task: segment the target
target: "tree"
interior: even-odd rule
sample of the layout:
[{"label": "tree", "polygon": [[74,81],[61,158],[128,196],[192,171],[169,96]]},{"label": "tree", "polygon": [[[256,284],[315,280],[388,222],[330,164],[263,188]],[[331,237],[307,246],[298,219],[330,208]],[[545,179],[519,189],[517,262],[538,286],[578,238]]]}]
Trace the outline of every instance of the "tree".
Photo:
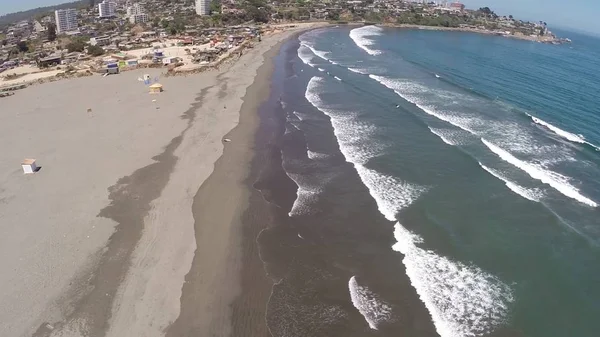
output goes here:
[{"label": "tree", "polygon": [[89,0],[89,7],[92,8],[95,6],[95,2],[97,1],[94,0]]},{"label": "tree", "polygon": [[56,30],[56,25],[53,23],[49,23],[47,29],[48,36],[47,36],[49,41],[55,41],[57,37]]},{"label": "tree", "polygon": [[221,0],[212,0],[210,4],[210,13],[221,13]]},{"label": "tree", "polygon": [[25,41],[19,41],[16,45],[19,52],[23,52],[24,53],[29,51],[29,47]]},{"label": "tree", "polygon": [[158,28],[161,22],[160,18],[159,17],[155,17],[153,20],[152,25],[153,28]]},{"label": "tree", "polygon": [[94,56],[100,56],[104,54],[104,49],[98,46],[94,46],[90,45],[87,50],[88,54]]},{"label": "tree", "polygon": [[489,7],[482,7],[481,9],[480,7],[478,11],[486,15],[491,15],[491,13],[493,13]]},{"label": "tree", "polygon": [[69,53],[74,52],[83,52],[86,46],[87,45],[83,42],[78,40],[74,41],[73,41],[66,45],[66,47]]},{"label": "tree", "polygon": [[329,20],[336,21],[340,20],[340,14],[337,12],[329,11],[327,15],[327,19]]},{"label": "tree", "polygon": [[513,15],[509,15],[509,19],[512,20],[513,20]]}]

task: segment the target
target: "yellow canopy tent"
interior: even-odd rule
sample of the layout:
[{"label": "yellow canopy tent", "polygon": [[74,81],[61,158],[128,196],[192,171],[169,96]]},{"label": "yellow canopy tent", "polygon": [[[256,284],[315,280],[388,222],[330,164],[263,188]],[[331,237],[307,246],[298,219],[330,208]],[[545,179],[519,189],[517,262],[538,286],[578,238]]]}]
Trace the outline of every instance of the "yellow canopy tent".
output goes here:
[{"label": "yellow canopy tent", "polygon": [[163,87],[160,83],[156,83],[149,86],[150,93],[159,93],[163,91]]}]

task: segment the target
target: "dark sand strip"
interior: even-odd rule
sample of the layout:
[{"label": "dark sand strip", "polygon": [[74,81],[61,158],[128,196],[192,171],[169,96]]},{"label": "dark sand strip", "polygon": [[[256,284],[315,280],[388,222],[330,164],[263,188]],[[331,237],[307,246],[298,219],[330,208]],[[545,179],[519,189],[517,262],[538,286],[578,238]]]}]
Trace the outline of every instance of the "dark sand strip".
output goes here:
[{"label": "dark sand strip", "polygon": [[[273,65],[271,59],[278,53],[281,42],[263,55],[265,61],[259,69],[252,85],[248,88],[242,104],[239,125],[224,137],[233,140],[226,144],[223,154],[216,162],[213,173],[202,185],[194,199],[193,208],[197,248],[190,272],[186,276],[181,298],[181,312],[179,317],[167,330],[166,337],[202,336],[269,336],[265,323],[265,308],[271,284],[265,275],[262,263],[259,258],[255,238],[263,227],[262,214],[248,210],[248,201],[252,192],[251,166],[254,155],[254,139],[259,123],[257,111],[268,96]],[[219,283],[208,285],[211,291],[207,294],[206,273],[215,273],[220,274]],[[214,308],[209,317],[199,317],[200,312],[204,314],[207,306]],[[220,263],[213,258],[221,253],[226,256],[224,263]],[[227,83],[221,83],[219,97],[227,88]],[[217,246],[223,242],[227,242],[227,246]],[[239,280],[241,271],[241,290]]]}]

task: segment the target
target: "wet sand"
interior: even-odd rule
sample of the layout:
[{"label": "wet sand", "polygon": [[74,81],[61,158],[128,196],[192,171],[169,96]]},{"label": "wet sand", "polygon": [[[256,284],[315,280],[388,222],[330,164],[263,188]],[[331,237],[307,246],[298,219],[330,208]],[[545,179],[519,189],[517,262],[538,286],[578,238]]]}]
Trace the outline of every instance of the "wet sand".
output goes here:
[{"label": "wet sand", "polygon": [[[220,70],[186,77],[159,78],[166,92],[153,96],[136,79],[144,73],[160,76],[156,70],[126,72],[117,76],[80,78],[34,86],[0,101],[0,140],[3,145],[3,160],[0,165],[0,268],[9,272],[0,274],[0,336],[159,336],[168,335],[227,336],[247,328],[261,336],[264,331],[264,298],[269,287],[261,264],[253,275],[263,275],[263,281],[249,297],[239,296],[243,286],[242,265],[257,252],[240,226],[250,194],[247,183],[257,122],[254,112],[268,93],[269,63],[259,69],[268,50],[267,59],[276,53],[278,43],[294,33],[290,31],[267,37],[235,63]],[[36,158],[43,169],[33,175],[23,175],[19,163],[26,157]],[[234,317],[247,317],[242,325],[236,324]],[[231,139],[231,143],[222,143],[223,136]]]}]

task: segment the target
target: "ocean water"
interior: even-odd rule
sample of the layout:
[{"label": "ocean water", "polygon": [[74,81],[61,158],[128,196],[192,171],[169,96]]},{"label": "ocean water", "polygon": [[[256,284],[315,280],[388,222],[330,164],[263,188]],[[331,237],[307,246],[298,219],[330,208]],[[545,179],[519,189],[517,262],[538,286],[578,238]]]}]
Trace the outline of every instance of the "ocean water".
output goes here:
[{"label": "ocean water", "polygon": [[[280,121],[280,134],[272,140],[281,158],[278,164],[295,186],[293,202],[277,225],[262,232],[258,239],[267,273],[276,283],[267,307],[267,323],[273,336],[544,336],[599,336],[600,325],[600,207],[600,40],[572,33],[573,45],[555,46],[471,33],[342,26],[311,31],[286,44],[278,58],[272,99],[278,106],[270,117]],[[271,181],[271,190],[283,184]]]}]

